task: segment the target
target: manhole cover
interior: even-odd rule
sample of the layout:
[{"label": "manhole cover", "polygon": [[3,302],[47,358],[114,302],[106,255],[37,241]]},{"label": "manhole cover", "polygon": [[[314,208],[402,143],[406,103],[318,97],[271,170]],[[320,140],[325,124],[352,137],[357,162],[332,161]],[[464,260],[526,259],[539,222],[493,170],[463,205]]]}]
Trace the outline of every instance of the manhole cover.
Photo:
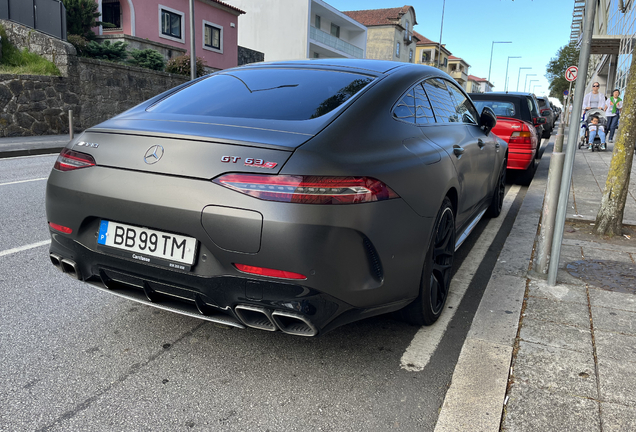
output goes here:
[{"label": "manhole cover", "polygon": [[581,260],[567,264],[566,268],[569,274],[599,288],[612,291],[636,294],[636,265],[623,262],[600,260]]}]

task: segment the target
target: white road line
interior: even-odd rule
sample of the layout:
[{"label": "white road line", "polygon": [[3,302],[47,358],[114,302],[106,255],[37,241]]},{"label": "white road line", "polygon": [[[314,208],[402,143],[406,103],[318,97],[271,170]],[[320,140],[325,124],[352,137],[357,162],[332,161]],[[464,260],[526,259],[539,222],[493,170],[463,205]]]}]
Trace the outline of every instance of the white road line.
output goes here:
[{"label": "white road line", "polygon": [[4,183],[0,183],[0,186],[4,186],[18,184],[30,182],[46,180],[49,178],[47,177],[43,178],[40,178],[25,180],[10,182]]},{"label": "white road line", "polygon": [[43,241],[15,248],[6,250],[4,251],[0,251],[0,257],[6,256],[9,255],[27,250],[50,244],[50,240],[45,240],[47,241]]},{"label": "white road line", "polygon": [[415,372],[423,370],[436,350],[468,287],[480,264],[501,227],[505,217],[522,187],[515,185],[510,188],[505,196],[501,213],[497,219],[491,219],[471,251],[453,277],[450,287],[449,295],[443,312],[435,325],[422,327],[416,334],[401,359],[401,368],[406,370]]}]

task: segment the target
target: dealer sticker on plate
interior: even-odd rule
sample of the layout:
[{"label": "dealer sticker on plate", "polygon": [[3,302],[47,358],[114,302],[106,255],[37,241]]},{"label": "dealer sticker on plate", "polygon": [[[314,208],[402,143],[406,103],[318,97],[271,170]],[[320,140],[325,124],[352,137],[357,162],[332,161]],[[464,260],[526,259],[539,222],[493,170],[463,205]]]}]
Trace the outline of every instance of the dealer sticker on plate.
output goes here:
[{"label": "dealer sticker on plate", "polygon": [[121,256],[134,259],[145,263],[159,265],[176,269],[189,271],[195,259],[197,240],[193,238],[114,222],[102,219],[98,235],[98,246],[107,246],[109,252],[113,252]]}]

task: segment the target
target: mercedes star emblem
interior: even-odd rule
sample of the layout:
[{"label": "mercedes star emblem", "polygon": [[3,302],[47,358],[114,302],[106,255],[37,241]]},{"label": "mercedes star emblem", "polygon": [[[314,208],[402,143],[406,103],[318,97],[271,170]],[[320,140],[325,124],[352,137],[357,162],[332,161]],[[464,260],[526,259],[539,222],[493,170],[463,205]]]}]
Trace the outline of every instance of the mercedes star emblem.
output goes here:
[{"label": "mercedes star emblem", "polygon": [[144,161],[148,164],[153,164],[159,161],[162,157],[164,153],[164,148],[160,145],[157,145],[153,146],[147,150],[144,157]]}]

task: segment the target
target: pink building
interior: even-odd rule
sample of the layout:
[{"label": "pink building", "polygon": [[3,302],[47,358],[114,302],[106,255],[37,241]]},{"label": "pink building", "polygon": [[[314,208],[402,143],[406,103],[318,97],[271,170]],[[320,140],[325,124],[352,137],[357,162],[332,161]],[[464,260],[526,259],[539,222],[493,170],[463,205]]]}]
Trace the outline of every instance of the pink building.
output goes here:
[{"label": "pink building", "polygon": [[[189,0],[96,0],[102,15],[101,20],[116,26],[112,28],[100,27],[99,34],[110,39],[123,39],[134,48],[155,48],[167,57],[183,54],[190,51],[190,23]],[[197,56],[204,59],[208,67],[215,69],[224,69],[237,66],[238,60],[238,17],[245,12],[235,7],[218,0],[195,0],[195,51]],[[169,48],[174,47],[174,51]]]}]

